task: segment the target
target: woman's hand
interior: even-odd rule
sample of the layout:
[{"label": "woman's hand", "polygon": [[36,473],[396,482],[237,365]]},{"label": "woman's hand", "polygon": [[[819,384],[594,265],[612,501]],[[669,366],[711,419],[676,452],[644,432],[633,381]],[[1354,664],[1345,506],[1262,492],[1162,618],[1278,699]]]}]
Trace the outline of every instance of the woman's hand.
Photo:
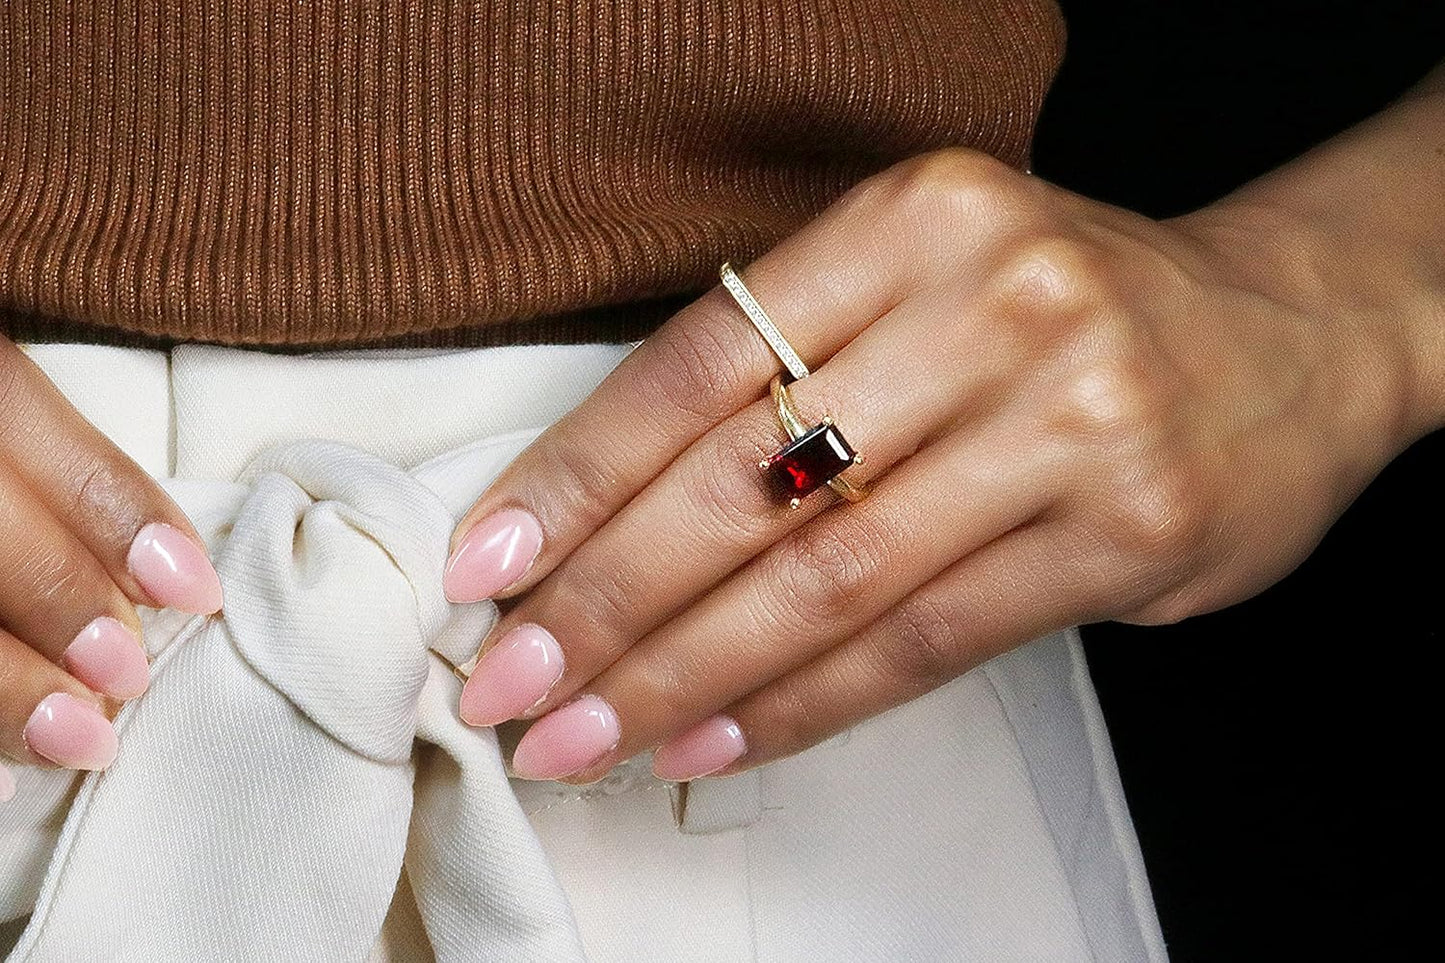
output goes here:
[{"label": "woman's hand", "polygon": [[769,492],[758,463],[785,442],[766,388],[781,364],[722,289],[714,289],[647,340],[589,398],[520,456],[462,520],[446,580],[454,600],[524,595],[498,624],[462,694],[461,716],[476,726],[541,716],[519,743],[513,767],[522,776],[590,781],[639,751],[658,746],[653,768],[669,780],[735,772],[797,751],[956,677],[989,658],[1056,628],[1106,617],[1148,623],[1174,621],[1249,597],[1293,569],[1381,466],[1427,426],[1413,411],[1412,342],[1401,328],[1296,295],[1301,270],[1276,272],[1254,256],[1296,240],[1256,229],[1267,222],[1263,205],[1242,204],[1163,224],[1070,194],[969,151],[947,150],[911,160],[860,184],[809,226],[745,269],[747,283],[815,373],[791,385],[795,404],[810,425],[828,414],[867,460],[847,477],[873,480],[867,500],[841,504],[824,488],[792,511]]},{"label": "woman's hand", "polygon": [[[182,512],[139,467],[82,417],[17,346],[0,337],[0,627],[0,754],[20,762],[84,769],[103,769],[116,754],[116,736],[107,718],[121,701],[139,696],[147,687],[148,669],[135,605],[164,606],[206,615],[221,608],[221,587],[197,536]],[[0,780],[13,787],[7,773]]]}]

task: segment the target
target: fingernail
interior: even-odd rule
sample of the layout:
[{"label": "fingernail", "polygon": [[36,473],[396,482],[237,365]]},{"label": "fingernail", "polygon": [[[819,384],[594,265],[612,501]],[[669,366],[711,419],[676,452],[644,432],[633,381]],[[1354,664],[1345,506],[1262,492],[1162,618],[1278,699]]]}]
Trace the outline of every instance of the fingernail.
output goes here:
[{"label": "fingernail", "polygon": [[204,550],[178,529],[163,523],[149,523],[137,534],[130,548],[127,561],[130,572],[150,596],[163,606],[187,613],[207,615],[217,612],[222,606],[222,591],[219,579]]},{"label": "fingernail", "polygon": [[506,509],[494,513],[477,523],[466,535],[448,560],[443,585],[446,596],[451,602],[470,602],[490,598],[520,580],[536,559],[542,547],[541,525],[533,515],[521,509]]},{"label": "fingernail", "polygon": [[15,797],[17,787],[15,779],[12,772],[4,766],[0,764],[0,803],[4,803],[9,801]]},{"label": "fingernail", "polygon": [[66,693],[53,693],[42,700],[30,717],[23,731],[24,742],[31,751],[57,765],[68,769],[99,770],[108,767],[116,756],[118,747],[116,734],[111,724],[97,708]]},{"label": "fingernail", "polygon": [[557,779],[583,770],[614,748],[620,740],[620,730],[616,713],[608,703],[598,696],[586,695],[552,711],[533,724],[520,741],[514,753],[512,767],[515,774],[523,778],[535,780]]},{"label": "fingernail", "polygon": [[86,626],[64,652],[63,665],[73,676],[96,692],[121,700],[128,700],[140,695],[147,689],[149,680],[149,663],[139,641],[120,621],[110,617],[98,617]]},{"label": "fingernail", "polygon": [[673,781],[684,781],[702,777],[721,769],[741,757],[746,752],[746,742],[738,723],[729,716],[715,715],[666,742],[654,752],[653,771],[658,778]]},{"label": "fingernail", "polygon": [[460,714],[463,721],[474,726],[495,725],[514,718],[542,701],[560,678],[563,670],[563,654],[555,638],[542,627],[525,623],[510,630],[482,656],[463,688],[460,701]]}]

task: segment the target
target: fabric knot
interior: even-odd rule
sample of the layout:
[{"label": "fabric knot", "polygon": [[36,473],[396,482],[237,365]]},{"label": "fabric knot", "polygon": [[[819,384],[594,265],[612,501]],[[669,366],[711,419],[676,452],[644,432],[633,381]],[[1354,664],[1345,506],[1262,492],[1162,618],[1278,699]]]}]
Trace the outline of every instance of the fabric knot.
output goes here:
[{"label": "fabric knot", "polygon": [[368,758],[397,763],[409,757],[415,734],[415,706],[428,671],[427,648],[453,614],[441,590],[441,576],[453,519],[435,495],[406,472],[364,452],[338,444],[311,441],[284,445],[262,454],[239,479],[251,489],[233,521],[216,560],[225,592],[224,618],[235,646],[250,666],[326,732]]},{"label": "fabric knot", "polygon": [[[451,671],[459,652],[474,650],[497,613],[493,603],[450,606],[440,586],[449,536],[464,497],[508,462],[526,438],[498,435],[408,471],[359,450],[324,440],[290,442],[262,453],[235,481],[196,479],[168,486],[210,547],[225,590],[225,607],[217,617],[147,623],[147,640],[154,656],[152,687],[116,717],[123,752],[107,771],[86,775],[71,801],[28,927],[12,959],[29,963],[69,963],[105,946],[118,960],[363,959],[376,944],[403,870],[437,960],[580,961],[584,955],[565,896],[510,787],[494,730],[469,728],[455,714],[461,681]],[[63,774],[54,778],[56,812],[66,811]],[[123,890],[149,894],[139,905],[109,898]],[[185,858],[173,858],[177,840],[185,840]]]}]

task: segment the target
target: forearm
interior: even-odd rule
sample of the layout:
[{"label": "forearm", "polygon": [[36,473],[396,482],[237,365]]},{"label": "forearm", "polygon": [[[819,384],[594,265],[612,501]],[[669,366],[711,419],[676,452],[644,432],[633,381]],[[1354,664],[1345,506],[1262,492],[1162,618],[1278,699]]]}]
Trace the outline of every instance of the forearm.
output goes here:
[{"label": "forearm", "polygon": [[1359,339],[1379,382],[1384,426],[1396,449],[1445,424],[1445,69],[1443,65],[1387,110],[1190,218],[1240,261],[1240,266],[1275,296],[1341,325],[1340,333]]}]

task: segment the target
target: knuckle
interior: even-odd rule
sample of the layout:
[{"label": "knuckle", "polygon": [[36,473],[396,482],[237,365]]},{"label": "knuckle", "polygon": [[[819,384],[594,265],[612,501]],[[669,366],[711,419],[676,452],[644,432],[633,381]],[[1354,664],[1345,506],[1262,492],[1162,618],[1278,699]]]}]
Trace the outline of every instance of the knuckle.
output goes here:
[{"label": "knuckle", "polygon": [[751,545],[771,527],[775,506],[769,497],[762,479],[755,477],[758,473],[757,464],[766,448],[760,442],[761,432],[724,430],[710,433],[705,452],[700,459],[696,484],[683,487],[695,510],[689,516],[698,524],[708,528],[708,544]]},{"label": "knuckle", "polygon": [[103,511],[117,503],[116,493],[119,487],[114,473],[104,464],[98,461],[88,466],[82,473],[74,490],[74,500],[73,509],[82,516],[89,515],[96,507]]},{"label": "knuckle", "polygon": [[1017,196],[1018,174],[1002,162],[985,153],[960,147],[949,147],[914,156],[887,169],[864,184],[862,194],[887,209],[905,212],[923,211],[931,216],[953,212],[975,216],[983,212],[997,211]]},{"label": "knuckle", "polygon": [[959,626],[955,614],[935,600],[921,597],[907,600],[895,610],[889,624],[890,659],[900,679],[915,689],[926,691],[956,676],[962,657]]},{"label": "knuckle", "polygon": [[1137,463],[1113,484],[1109,512],[1117,527],[1117,537],[1130,556],[1145,561],[1162,576],[1188,571],[1207,539],[1209,515],[1203,494],[1204,482],[1188,462],[1176,457],[1160,456]]},{"label": "knuckle", "polygon": [[555,524],[561,522],[595,527],[605,520],[620,488],[619,473],[598,458],[591,446],[571,442],[564,427],[558,426],[541,435],[523,456],[529,467],[527,475],[536,481],[523,484],[523,489],[547,493],[546,498],[533,498],[533,507]]},{"label": "knuckle", "polygon": [[84,581],[77,570],[60,562],[46,565],[42,570],[51,576],[37,586],[36,601],[66,607],[79,603],[85,593]]},{"label": "knuckle", "polygon": [[1176,386],[1168,366],[1135,326],[1116,316],[1094,320],[1080,333],[1072,352],[1075,357],[1064,380],[1063,401],[1065,423],[1099,450],[1121,454],[1161,444],[1176,401]]},{"label": "knuckle", "polygon": [[627,690],[629,694],[629,704],[636,707],[633,711],[624,713],[634,722],[646,720],[646,729],[657,731],[667,728],[668,723],[695,715],[698,708],[698,693],[706,690],[708,680],[673,653],[668,656],[646,656],[629,660],[627,668]]},{"label": "knuckle", "polygon": [[893,168],[892,188],[897,196],[907,199],[918,199],[930,202],[959,196],[974,197],[980,192],[996,191],[1000,184],[1013,176],[1012,170],[989,154],[964,148],[952,147],[927,152],[906,160]]},{"label": "knuckle", "polygon": [[1068,408],[1077,426],[1089,437],[1126,444],[1137,443],[1146,439],[1157,407],[1154,388],[1125,364],[1104,362],[1092,364],[1074,376],[1068,388]]},{"label": "knuckle", "polygon": [[[576,638],[582,638],[594,657],[605,659],[623,646],[637,624],[635,580],[625,562],[615,559],[602,564],[591,563],[582,557],[549,580],[546,599],[540,608],[550,613],[547,622],[575,627]],[[571,615],[560,615],[564,611]]]},{"label": "knuckle", "polygon": [[41,617],[42,613],[82,608],[100,594],[97,590],[97,579],[88,576],[84,569],[64,552],[42,544],[32,542],[22,548],[8,560],[7,565],[12,579],[28,587],[30,617]]},{"label": "knuckle", "polygon": [[111,532],[117,540],[125,542],[144,525],[143,508],[135,493],[136,477],[103,459],[96,459],[83,468],[73,488],[72,507],[76,517],[84,521],[90,529]]},{"label": "knuckle", "polygon": [[1141,485],[1131,503],[1133,521],[1143,544],[1155,554],[1170,560],[1182,562],[1197,554],[1208,534],[1207,514],[1201,494],[1203,486],[1196,473],[1185,464],[1175,462],[1156,471],[1148,481]]},{"label": "knuckle", "polygon": [[654,336],[657,353],[653,385],[666,411],[678,412],[705,424],[715,423],[733,412],[737,398],[755,394],[757,378],[750,362],[757,357],[758,340],[749,327],[744,333],[745,320],[735,316],[736,306],[715,298],[706,298],[688,308]]},{"label": "knuckle", "polygon": [[1200,613],[1201,609],[1190,591],[1180,589],[1161,596],[1129,613],[1122,621],[1132,624],[1148,626],[1172,625]]},{"label": "knuckle", "polygon": [[834,517],[806,526],[797,533],[785,565],[785,573],[778,583],[786,588],[793,610],[810,626],[829,626],[842,621],[853,607],[866,601],[876,589],[875,579],[886,566],[888,550],[885,538],[873,527],[856,521],[842,522],[835,512]]},{"label": "knuckle", "polygon": [[822,734],[818,709],[818,693],[799,680],[797,676],[787,676],[772,683],[760,693],[746,698],[732,713],[748,736],[749,751],[769,757],[796,752],[816,743]]},{"label": "knuckle", "polygon": [[1035,324],[1062,321],[1077,322],[1084,318],[1097,315],[1114,302],[1106,255],[1096,245],[1073,236],[1046,233],[1033,236],[1018,244],[1003,257],[992,281],[994,299]]}]

